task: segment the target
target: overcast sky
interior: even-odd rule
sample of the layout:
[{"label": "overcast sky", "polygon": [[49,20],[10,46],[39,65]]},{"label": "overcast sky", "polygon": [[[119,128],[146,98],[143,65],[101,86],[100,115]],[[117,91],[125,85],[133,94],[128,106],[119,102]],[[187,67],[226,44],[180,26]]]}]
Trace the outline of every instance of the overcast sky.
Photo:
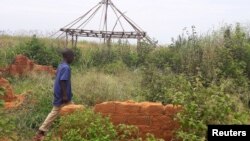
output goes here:
[{"label": "overcast sky", "polygon": [[[205,33],[224,24],[233,24],[237,22],[244,24],[250,24],[250,0],[113,0],[113,3],[123,12],[134,21],[152,37],[156,38],[161,44],[170,43],[171,37],[175,37],[180,34],[181,34],[184,27],[190,28],[192,25],[196,25],[198,33]],[[101,0],[0,0],[0,30],[9,30],[13,31],[28,30],[51,31],[57,30],[83,14]]]}]

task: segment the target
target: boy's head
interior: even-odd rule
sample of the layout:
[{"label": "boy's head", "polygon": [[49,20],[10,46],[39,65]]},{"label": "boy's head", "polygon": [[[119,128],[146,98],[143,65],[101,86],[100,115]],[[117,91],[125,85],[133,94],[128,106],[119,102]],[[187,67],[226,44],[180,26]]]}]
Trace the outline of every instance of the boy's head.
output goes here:
[{"label": "boy's head", "polygon": [[73,51],[71,49],[65,48],[62,52],[62,56],[64,61],[65,61],[69,64],[71,64],[74,60],[74,56],[75,56]]}]

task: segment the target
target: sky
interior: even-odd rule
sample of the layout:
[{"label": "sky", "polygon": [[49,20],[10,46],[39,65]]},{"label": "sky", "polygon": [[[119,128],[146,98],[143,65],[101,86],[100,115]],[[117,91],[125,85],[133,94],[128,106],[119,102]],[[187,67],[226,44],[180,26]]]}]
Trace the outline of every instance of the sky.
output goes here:
[{"label": "sky", "polygon": [[[191,29],[191,26],[195,26],[198,33],[203,34],[226,24],[234,24],[238,22],[244,25],[250,25],[250,0],[111,0],[115,5],[146,32],[149,36],[158,40],[160,44],[166,44],[171,43],[171,37],[175,38],[180,34],[182,34],[184,28]],[[30,31],[34,30],[44,32],[50,32],[55,31],[82,15],[101,0],[0,0],[0,31],[10,31],[18,33],[24,31]],[[110,16],[110,21],[116,20],[115,16]],[[90,25],[97,25],[94,19]],[[97,15],[96,19],[100,19]]]}]

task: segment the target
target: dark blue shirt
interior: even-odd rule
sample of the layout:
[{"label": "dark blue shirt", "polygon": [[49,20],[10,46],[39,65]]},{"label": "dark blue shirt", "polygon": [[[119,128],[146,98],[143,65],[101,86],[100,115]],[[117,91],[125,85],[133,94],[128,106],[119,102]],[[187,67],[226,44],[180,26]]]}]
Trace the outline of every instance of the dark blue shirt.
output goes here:
[{"label": "dark blue shirt", "polygon": [[64,80],[65,82],[66,80],[66,85],[67,95],[68,101],[71,101],[72,99],[71,82],[71,70],[69,65],[65,62],[64,62],[60,64],[57,69],[56,77],[54,85],[54,98],[53,105],[55,106],[59,106],[63,104],[62,97],[63,99],[62,90],[60,85],[60,81]]}]

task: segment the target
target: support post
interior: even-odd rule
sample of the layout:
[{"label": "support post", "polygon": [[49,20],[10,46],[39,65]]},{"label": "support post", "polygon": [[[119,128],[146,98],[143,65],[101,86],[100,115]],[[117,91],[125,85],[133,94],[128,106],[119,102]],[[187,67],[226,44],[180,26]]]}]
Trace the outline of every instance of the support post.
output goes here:
[{"label": "support post", "polygon": [[137,42],[137,53],[139,53],[141,46],[141,39],[142,38],[138,37]]},{"label": "support post", "polygon": [[71,37],[72,45],[72,49],[74,46],[74,35],[72,33],[72,39]]},{"label": "support post", "polygon": [[76,34],[76,38],[74,47],[76,48],[77,47],[78,37]]},{"label": "support post", "polygon": [[69,47],[68,46],[68,33],[66,31],[66,41],[65,48]]},{"label": "support post", "polygon": [[109,37],[107,41],[107,45],[110,49],[111,45],[111,38]]}]

